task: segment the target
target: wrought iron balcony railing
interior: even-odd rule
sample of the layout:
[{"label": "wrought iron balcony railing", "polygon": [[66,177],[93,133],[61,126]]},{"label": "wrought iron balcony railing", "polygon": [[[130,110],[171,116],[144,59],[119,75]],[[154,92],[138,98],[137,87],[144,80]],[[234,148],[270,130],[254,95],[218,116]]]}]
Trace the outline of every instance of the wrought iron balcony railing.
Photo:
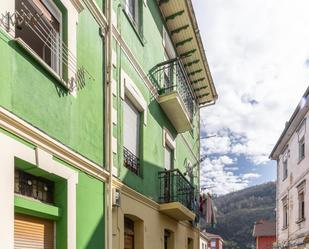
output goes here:
[{"label": "wrought iron balcony railing", "polygon": [[163,62],[159,64],[151,71],[150,75],[157,88],[160,95],[174,92],[178,92],[179,95],[191,120],[193,115],[195,106],[194,98],[195,98],[191,88],[189,85],[189,79],[179,58],[176,58],[171,60]]},{"label": "wrought iron balcony railing", "polygon": [[141,174],[140,173],[140,163],[139,158],[130,151],[125,147],[123,147],[124,157],[124,166],[137,175]]},{"label": "wrought iron balcony railing", "polygon": [[159,183],[160,187],[159,194],[159,203],[164,203],[179,202],[190,210],[195,213],[194,200],[194,188],[193,186],[178,169],[171,170],[159,172]]}]

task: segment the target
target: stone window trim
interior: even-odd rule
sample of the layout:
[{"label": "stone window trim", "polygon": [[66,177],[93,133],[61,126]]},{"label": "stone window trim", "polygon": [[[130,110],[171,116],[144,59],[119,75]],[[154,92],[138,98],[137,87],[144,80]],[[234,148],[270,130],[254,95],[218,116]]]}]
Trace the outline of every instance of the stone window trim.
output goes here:
[{"label": "stone window trim", "polygon": [[173,158],[175,161],[176,157],[176,141],[172,136],[169,131],[166,127],[163,127],[162,132],[162,143],[163,141],[162,146],[165,148],[167,146],[171,149],[173,150]]},{"label": "stone window trim", "polygon": [[137,36],[143,46],[145,42],[143,31],[143,6],[146,6],[144,0],[124,0],[123,7],[123,11],[128,20]]},{"label": "stone window trim", "polygon": [[133,81],[124,70],[121,70],[121,74],[120,95],[121,99],[124,101],[126,96],[129,100],[130,100],[137,110],[143,114],[141,118],[142,118],[143,123],[145,126],[147,125],[148,107],[147,103],[143,96],[141,92]]},{"label": "stone window trim", "polygon": [[281,199],[282,205],[282,212],[283,214],[282,219],[283,217],[282,222],[282,230],[284,230],[288,228],[289,224],[289,217],[288,212],[289,214],[288,201],[288,197],[286,196]]},{"label": "stone window trim", "polygon": [[0,212],[3,214],[3,218],[0,224],[0,239],[4,248],[12,248],[14,243],[14,209],[10,208],[14,205],[14,171],[15,167],[14,158],[17,157],[34,165],[37,165],[38,168],[51,174],[57,175],[67,181],[67,207],[70,212],[68,212],[67,221],[67,249],[76,249],[76,186],[78,183],[78,172],[75,171],[54,160],[53,155],[38,147],[34,150],[26,145],[4,134],[0,134],[0,145],[4,150],[0,151],[0,158],[3,164],[7,165],[0,175],[0,182],[10,182],[10,184],[6,184],[5,188],[0,188],[0,195],[6,200],[0,208]]},{"label": "stone window trim", "polygon": [[306,217],[305,216],[306,205],[305,201],[306,191],[306,180],[303,180],[298,184],[296,188],[297,188],[298,196],[298,221],[297,219],[296,223],[300,223],[304,221],[305,221]]},{"label": "stone window trim", "polygon": [[[68,36],[67,45],[68,49],[72,55],[76,58],[77,56],[77,32],[78,16],[80,12],[85,8],[81,0],[60,0],[63,5],[67,11],[67,26],[69,27],[67,30],[67,38]],[[12,28],[8,33],[21,47],[49,73],[61,84],[68,88],[68,86],[62,78],[61,74],[58,73],[53,69],[38,55],[31,49],[29,45],[20,38],[15,38],[15,28]],[[50,8],[49,9],[56,18],[60,18],[61,25],[62,27],[63,22],[62,17],[62,13],[56,13],[58,9],[52,0],[45,0],[41,1]],[[0,14],[9,13],[15,13],[15,0],[8,1],[7,5],[0,6]],[[77,65],[75,62],[71,67],[67,69],[67,75],[68,79],[75,78],[75,74],[74,71],[77,71]],[[77,88],[74,83],[69,89],[72,94],[75,95]],[[60,30],[60,37],[62,37],[63,26]],[[3,28],[0,26],[1,30]]]},{"label": "stone window trim", "polygon": [[296,130],[298,141],[298,163],[300,163],[305,157],[305,153],[306,145],[305,147],[306,142],[305,138],[306,132],[306,118],[304,118],[301,122]]}]

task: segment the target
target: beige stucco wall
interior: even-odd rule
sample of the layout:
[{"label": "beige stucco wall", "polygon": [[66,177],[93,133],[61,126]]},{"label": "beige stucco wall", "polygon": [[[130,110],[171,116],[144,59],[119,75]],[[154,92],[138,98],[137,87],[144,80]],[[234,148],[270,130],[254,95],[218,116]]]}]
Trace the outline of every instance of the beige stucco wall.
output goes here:
[{"label": "beige stucco wall", "polygon": [[[132,219],[137,221],[135,240],[135,249],[164,249],[164,230],[167,229],[173,233],[174,240],[175,244],[171,246],[171,249],[199,249],[199,230],[195,228],[188,222],[179,222],[159,212],[158,209],[159,205],[154,202],[150,201],[145,202],[145,197],[140,198],[138,194],[134,195],[126,193],[125,189],[121,189],[121,203],[120,207],[113,207],[113,249],[124,249],[124,215],[128,215]],[[188,247],[188,238],[193,239],[193,247]]]},{"label": "beige stucco wall", "polygon": [[[305,158],[299,162],[298,133],[295,131],[286,145],[289,151],[288,156],[288,176],[284,181],[283,176],[283,153],[279,157],[277,175],[277,239],[279,244],[288,241],[303,241],[304,237],[309,233],[309,195],[308,191],[309,177],[309,124],[308,113],[307,113],[305,140]],[[305,221],[297,224],[298,216],[298,190],[297,186],[304,180],[306,180],[305,189]],[[286,195],[288,199],[288,228],[283,229],[283,213],[282,200]]]}]

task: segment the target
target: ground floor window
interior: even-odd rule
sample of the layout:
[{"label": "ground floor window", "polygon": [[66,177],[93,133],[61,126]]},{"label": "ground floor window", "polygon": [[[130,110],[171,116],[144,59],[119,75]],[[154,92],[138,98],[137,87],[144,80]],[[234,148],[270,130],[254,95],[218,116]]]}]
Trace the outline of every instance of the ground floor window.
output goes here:
[{"label": "ground floor window", "polygon": [[134,221],[126,217],[124,219],[124,249],[134,249]]},{"label": "ground floor window", "polygon": [[14,226],[14,248],[17,249],[25,248],[42,249],[54,249],[54,240],[55,236],[54,231],[54,222],[51,220],[43,219],[26,215],[20,214],[15,213]]}]

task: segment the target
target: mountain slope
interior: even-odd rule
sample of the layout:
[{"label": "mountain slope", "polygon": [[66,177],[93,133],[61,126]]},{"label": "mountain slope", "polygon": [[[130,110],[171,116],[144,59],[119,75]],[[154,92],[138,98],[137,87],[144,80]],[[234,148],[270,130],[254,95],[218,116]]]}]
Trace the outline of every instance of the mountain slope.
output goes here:
[{"label": "mountain slope", "polygon": [[254,248],[255,243],[252,234],[253,226],[255,221],[262,219],[275,220],[275,199],[276,187],[274,182],[270,182],[268,183],[248,188],[222,196],[217,197],[214,201],[218,211],[217,216],[217,224],[215,228],[208,228],[207,232],[220,234],[226,242],[224,248],[227,249],[245,249]]}]

